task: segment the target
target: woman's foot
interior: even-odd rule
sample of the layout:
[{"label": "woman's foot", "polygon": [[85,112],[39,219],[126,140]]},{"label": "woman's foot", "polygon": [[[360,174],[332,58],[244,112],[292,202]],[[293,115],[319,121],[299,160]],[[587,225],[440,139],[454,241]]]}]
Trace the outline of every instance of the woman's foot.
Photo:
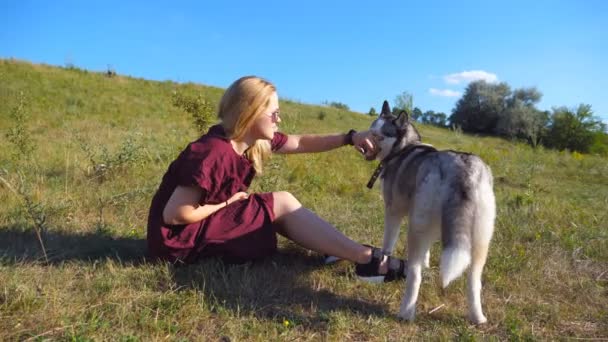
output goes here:
[{"label": "woman's foot", "polygon": [[371,255],[368,262],[363,264],[357,262],[355,271],[359,279],[367,282],[376,283],[387,282],[399,279],[404,279],[406,274],[407,268],[406,261],[388,256],[387,256],[378,248],[367,246],[371,248]]}]

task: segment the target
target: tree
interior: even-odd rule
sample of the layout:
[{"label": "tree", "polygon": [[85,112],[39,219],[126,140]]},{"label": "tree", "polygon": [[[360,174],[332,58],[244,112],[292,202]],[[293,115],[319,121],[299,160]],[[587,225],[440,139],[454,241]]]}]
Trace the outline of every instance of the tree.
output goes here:
[{"label": "tree", "polygon": [[449,119],[451,123],[460,126],[464,131],[476,133],[493,133],[500,114],[506,108],[507,98],[511,93],[510,87],[506,83],[490,84],[482,80],[472,82],[468,85],[463,96],[458,101]]},{"label": "tree", "polygon": [[374,107],[371,107],[368,113],[369,116],[376,116],[378,115]]},{"label": "tree", "polygon": [[517,138],[526,140],[534,146],[539,143],[549,119],[548,113],[539,110],[535,108],[535,104],[539,102],[543,95],[535,88],[524,88],[514,90],[510,97],[506,97],[506,106],[500,114],[494,130],[496,134],[510,138]]},{"label": "tree", "polygon": [[412,113],[413,107],[413,96],[405,90],[404,92],[397,96],[396,96],[393,108],[393,113],[398,113],[402,110],[406,111],[408,113]]},{"label": "tree", "polygon": [[524,88],[514,90],[512,96],[512,100],[520,101],[526,106],[530,107],[536,105],[540,101],[542,97],[542,93],[534,87]]},{"label": "tree", "polygon": [[421,118],[423,114],[421,110],[417,107],[415,107],[412,112],[411,114],[411,118],[416,121],[419,121]]},{"label": "tree", "polygon": [[548,129],[546,141],[548,146],[562,150],[567,149],[585,153],[589,152],[596,138],[597,133],[602,132],[606,128],[599,119],[593,116],[593,112],[590,105],[586,104],[580,104],[576,110],[563,107],[554,108],[550,125]]},{"label": "tree", "polygon": [[445,113],[439,112],[435,112],[431,110],[424,112],[420,118],[420,122],[427,124],[429,124],[441,127],[445,127],[447,124],[447,117]]},{"label": "tree", "polygon": [[469,84],[463,96],[458,102],[450,118],[451,123],[462,127],[463,131],[478,133],[489,133],[511,138],[525,139],[533,145],[538,144],[548,122],[548,115],[535,107],[542,97],[542,93],[534,87],[517,89],[511,91],[509,85],[505,83],[495,84],[489,84],[484,81],[477,81]]}]

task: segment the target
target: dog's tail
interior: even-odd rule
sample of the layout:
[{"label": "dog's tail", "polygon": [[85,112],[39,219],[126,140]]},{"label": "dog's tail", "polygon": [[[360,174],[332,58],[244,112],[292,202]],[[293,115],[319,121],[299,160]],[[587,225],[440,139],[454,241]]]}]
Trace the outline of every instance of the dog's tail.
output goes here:
[{"label": "dog's tail", "polygon": [[440,271],[442,282],[444,289],[452,281],[457,278],[464,272],[471,262],[471,253],[472,239],[471,228],[474,223],[474,218],[472,214],[475,209],[475,202],[471,195],[470,191],[471,187],[465,186],[459,184],[462,188],[452,192],[442,213],[441,231],[443,250],[440,263]]},{"label": "dog's tail", "polygon": [[466,270],[469,265],[480,272],[485,263],[488,249],[494,226],[495,212],[495,200],[492,188],[492,177],[490,172],[482,169],[475,184],[464,191],[456,192],[455,196],[462,196],[452,203],[460,203],[443,211],[442,224],[442,236],[443,250],[441,258],[440,269],[443,287],[448,286],[450,282],[457,278]]},{"label": "dog's tail", "polygon": [[470,247],[463,243],[443,249],[442,256],[441,254],[440,270],[442,282],[442,287],[447,287],[452,281],[460,276],[464,272],[471,262],[471,258]]}]

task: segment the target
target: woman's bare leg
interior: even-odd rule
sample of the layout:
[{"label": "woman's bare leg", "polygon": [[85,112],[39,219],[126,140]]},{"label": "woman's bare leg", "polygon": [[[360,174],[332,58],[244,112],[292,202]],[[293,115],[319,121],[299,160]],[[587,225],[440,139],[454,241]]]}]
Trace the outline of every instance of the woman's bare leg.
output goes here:
[{"label": "woman's bare leg", "polygon": [[[279,225],[278,232],[289,239],[306,248],[322,253],[328,254],[358,263],[365,264],[371,260],[371,249],[355,242],[351,240],[327,222],[318,217],[317,215],[302,206],[300,202],[289,192],[273,192],[274,204],[275,223]],[[379,272],[385,274],[387,266],[386,263],[382,261]]]}]

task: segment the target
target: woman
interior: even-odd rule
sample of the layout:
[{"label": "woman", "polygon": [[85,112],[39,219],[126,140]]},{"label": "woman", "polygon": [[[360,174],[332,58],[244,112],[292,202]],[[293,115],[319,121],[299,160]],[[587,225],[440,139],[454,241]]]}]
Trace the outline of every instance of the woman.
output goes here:
[{"label": "woman", "polygon": [[286,135],[277,131],[280,118],[278,94],[273,84],[261,78],[250,76],[238,79],[225,92],[220,102],[218,116],[221,122],[187,147],[169,167],[152,201],[148,222],[148,245],[150,256],[173,262],[192,263],[203,257],[218,256],[231,263],[257,259],[273,254],[277,248],[277,232],[303,247],[357,263],[356,271],[359,276],[368,281],[391,280],[404,277],[404,261],[387,257],[378,249],[353,242],[332,226],[304,207],[292,194],[285,192],[250,194],[246,192],[255,174],[261,172],[263,161],[272,153],[301,153],[326,151],[350,144],[360,148],[373,148],[366,132],[326,135]]}]

